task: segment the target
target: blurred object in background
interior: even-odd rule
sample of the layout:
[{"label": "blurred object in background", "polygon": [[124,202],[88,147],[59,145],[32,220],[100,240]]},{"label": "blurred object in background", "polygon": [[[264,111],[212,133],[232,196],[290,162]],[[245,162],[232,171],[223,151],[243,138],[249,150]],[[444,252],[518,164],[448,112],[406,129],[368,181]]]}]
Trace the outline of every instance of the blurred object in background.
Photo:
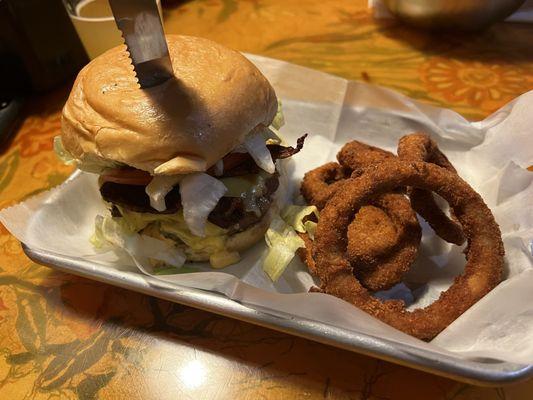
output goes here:
[{"label": "blurred object in background", "polygon": [[60,0],[0,0],[0,146],[2,146],[15,131],[21,116],[23,99],[30,93],[48,90],[63,83],[74,76],[87,61],[87,57],[63,7]]},{"label": "blurred object in background", "polygon": [[84,51],[64,9],[61,4],[61,0],[0,0],[0,93],[4,95],[32,91],[41,91],[49,89],[63,82],[76,74],[87,61]]},{"label": "blurred object in background", "polygon": [[163,10],[164,9],[165,9],[177,7],[192,0],[161,0]]},{"label": "blurred object in background", "polygon": [[0,151],[4,150],[10,139],[16,131],[21,121],[23,100],[21,96],[16,97],[1,95],[0,93]]},{"label": "blurred object in background", "polygon": [[82,43],[90,59],[92,59],[109,49],[123,43],[123,40],[120,32],[116,26],[108,0],[63,0],[68,13]]},{"label": "blurred object in background", "polygon": [[[480,30],[486,28],[495,22],[502,21],[514,12],[523,4],[525,0],[383,0],[389,11],[394,15],[406,23],[414,26],[431,30],[455,30],[453,29],[468,31]],[[373,3],[378,3],[374,0]]]},{"label": "blurred object in background", "polygon": [[514,13],[506,19],[506,22],[516,22],[533,23],[533,0],[526,0],[522,6]]},{"label": "blurred object in background", "polygon": [[[117,28],[108,0],[62,0],[82,43],[90,59],[93,59],[107,50],[123,43],[123,39],[120,32]],[[156,0],[161,14],[160,0]],[[156,1],[154,0],[145,0],[148,1]]]}]

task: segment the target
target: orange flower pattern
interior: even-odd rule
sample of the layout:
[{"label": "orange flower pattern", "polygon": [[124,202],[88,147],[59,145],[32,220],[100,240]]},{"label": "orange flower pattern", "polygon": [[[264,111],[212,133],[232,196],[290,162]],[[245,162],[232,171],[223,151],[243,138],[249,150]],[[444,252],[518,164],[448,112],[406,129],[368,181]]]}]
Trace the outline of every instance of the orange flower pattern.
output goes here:
[{"label": "orange flower pattern", "polygon": [[484,109],[490,110],[503,105],[513,99],[516,95],[533,88],[533,78],[525,69],[515,65],[501,64],[490,64],[473,61],[448,60],[441,57],[432,57],[421,66],[420,75],[429,92],[438,96],[442,96],[447,103],[464,103]]},{"label": "orange flower pattern", "polygon": [[60,116],[57,114],[45,119],[33,116],[27,118],[20,130],[20,133],[13,143],[20,148],[20,153],[21,157],[31,157],[40,153],[52,150],[53,146],[53,139],[55,136],[60,134]]}]

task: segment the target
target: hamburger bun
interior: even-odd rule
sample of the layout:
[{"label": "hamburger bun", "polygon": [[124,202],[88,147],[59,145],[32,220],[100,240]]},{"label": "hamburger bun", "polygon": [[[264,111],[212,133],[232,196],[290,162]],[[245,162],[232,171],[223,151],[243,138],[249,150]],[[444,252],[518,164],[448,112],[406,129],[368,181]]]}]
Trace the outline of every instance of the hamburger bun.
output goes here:
[{"label": "hamburger bun", "polygon": [[267,80],[256,67],[241,54],[206,39],[186,36],[167,35],[167,42],[175,76],[162,84],[151,88],[140,89],[124,44],[112,49],[93,60],[80,71],[62,113],[62,142],[66,150],[79,160],[89,159],[119,162],[158,175],[171,175],[205,171],[244,140],[245,135],[260,125],[269,126],[276,114],[277,102],[275,92]]}]

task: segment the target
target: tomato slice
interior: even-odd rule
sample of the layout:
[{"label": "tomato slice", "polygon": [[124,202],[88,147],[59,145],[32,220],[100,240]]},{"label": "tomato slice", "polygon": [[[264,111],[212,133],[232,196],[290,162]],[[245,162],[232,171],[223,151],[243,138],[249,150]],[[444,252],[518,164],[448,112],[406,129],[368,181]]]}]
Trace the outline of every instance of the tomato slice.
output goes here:
[{"label": "tomato slice", "polygon": [[112,182],[120,184],[145,186],[148,185],[153,178],[148,172],[132,168],[117,168],[115,169],[107,170],[101,177],[102,182]]}]

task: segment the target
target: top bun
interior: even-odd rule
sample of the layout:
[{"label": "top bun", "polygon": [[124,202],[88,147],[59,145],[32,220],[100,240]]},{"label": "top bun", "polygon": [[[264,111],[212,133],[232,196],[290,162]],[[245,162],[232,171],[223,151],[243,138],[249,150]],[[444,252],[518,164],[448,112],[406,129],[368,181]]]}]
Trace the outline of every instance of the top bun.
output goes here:
[{"label": "top bun", "polygon": [[125,45],[111,49],[93,60],[80,71],[62,113],[62,140],[64,148],[80,161],[87,157],[120,162],[157,175],[180,174],[206,170],[243,141],[245,135],[259,125],[269,126],[276,114],[277,102],[275,92],[267,80],[256,67],[241,54],[208,40],[195,37],[168,35],[167,40],[175,77],[158,86],[140,90]]}]

